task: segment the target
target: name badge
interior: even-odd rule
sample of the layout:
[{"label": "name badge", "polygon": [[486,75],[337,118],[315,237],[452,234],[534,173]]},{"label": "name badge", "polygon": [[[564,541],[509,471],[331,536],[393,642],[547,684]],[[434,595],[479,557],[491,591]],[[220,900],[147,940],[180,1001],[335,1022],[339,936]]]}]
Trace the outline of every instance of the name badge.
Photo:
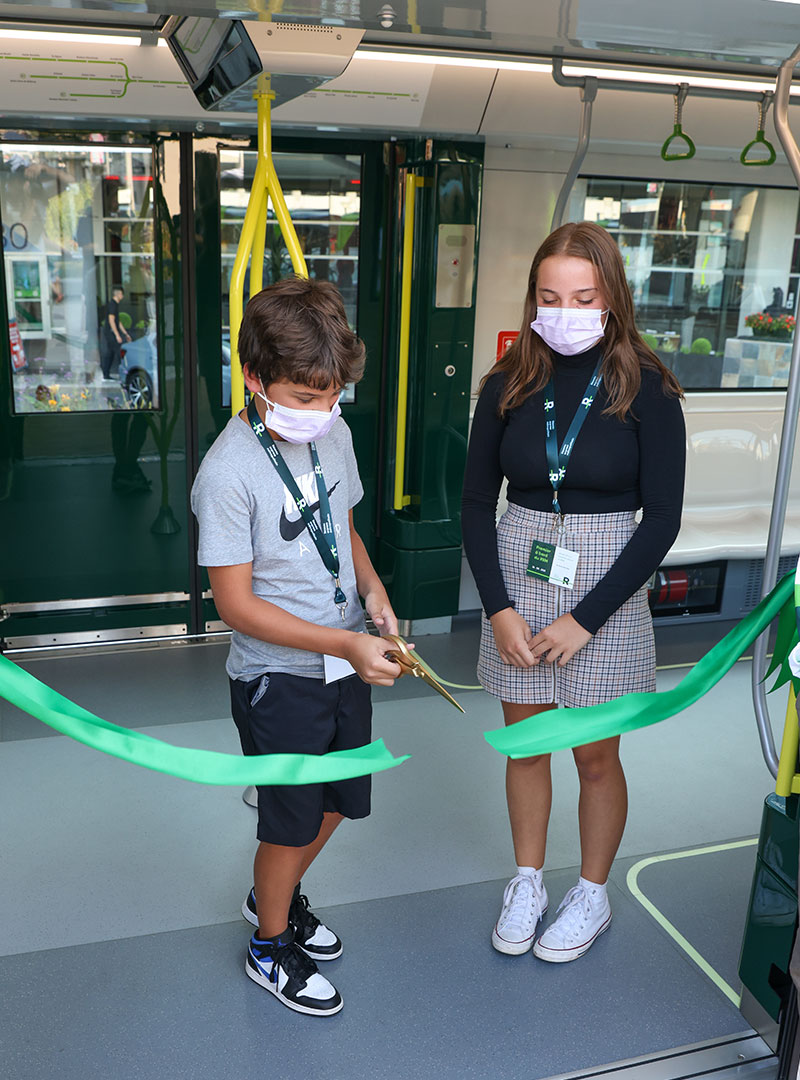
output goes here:
[{"label": "name badge", "polygon": [[579,554],[568,549],[545,542],[535,540],[532,545],[526,572],[532,576],[543,579],[552,584],[565,588],[573,589]]},{"label": "name badge", "polygon": [[347,660],[339,657],[323,654],[324,666],[324,680],[325,684],[330,684],[354,674],[355,670]]}]

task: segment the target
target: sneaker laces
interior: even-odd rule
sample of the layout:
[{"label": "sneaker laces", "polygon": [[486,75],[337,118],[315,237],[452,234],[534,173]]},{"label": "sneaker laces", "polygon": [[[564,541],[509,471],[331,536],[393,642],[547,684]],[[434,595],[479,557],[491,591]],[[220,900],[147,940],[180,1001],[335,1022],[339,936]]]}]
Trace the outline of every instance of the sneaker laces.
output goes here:
[{"label": "sneaker laces", "polygon": [[557,910],[557,919],[553,926],[558,925],[558,929],[568,937],[574,936],[590,919],[592,912],[591,902],[586,889],[579,883],[568,891]]},{"label": "sneaker laces", "polygon": [[303,986],[318,970],[316,965],[299,946],[296,942],[292,940],[276,949],[271,958],[271,965],[269,973],[269,981],[278,984],[278,968],[280,967],[289,978],[295,977]]},{"label": "sneaker laces", "polygon": [[511,924],[527,929],[536,924],[541,914],[540,906],[533,879],[527,875],[517,875],[509,881],[504,892],[503,901],[503,909],[500,921],[503,927],[507,927]]},{"label": "sneaker laces", "polygon": [[320,925],[320,920],[310,911],[308,898],[302,894],[298,894],[292,902],[289,914],[290,920],[297,930],[302,930],[303,941],[312,937]]}]

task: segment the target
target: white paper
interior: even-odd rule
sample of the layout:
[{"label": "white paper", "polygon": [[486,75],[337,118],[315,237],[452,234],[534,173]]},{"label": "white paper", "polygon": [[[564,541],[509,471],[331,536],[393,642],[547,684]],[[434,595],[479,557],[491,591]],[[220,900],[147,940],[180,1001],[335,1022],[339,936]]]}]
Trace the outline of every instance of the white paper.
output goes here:
[{"label": "white paper", "polygon": [[324,680],[325,684],[330,684],[356,673],[355,670],[347,660],[339,657],[324,654]]},{"label": "white paper", "polygon": [[579,557],[577,553],[556,545],[550,572],[550,582],[561,587],[573,589],[575,574]]}]

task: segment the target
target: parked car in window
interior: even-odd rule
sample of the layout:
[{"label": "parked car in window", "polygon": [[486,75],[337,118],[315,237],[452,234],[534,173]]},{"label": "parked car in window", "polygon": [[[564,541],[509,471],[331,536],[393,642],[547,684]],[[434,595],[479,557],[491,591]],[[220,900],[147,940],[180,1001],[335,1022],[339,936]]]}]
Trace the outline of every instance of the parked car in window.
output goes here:
[{"label": "parked car in window", "polygon": [[120,350],[119,379],[125,391],[130,409],[152,409],[158,407],[158,357],[155,331],[150,331],[144,336],[129,342],[123,343]]}]

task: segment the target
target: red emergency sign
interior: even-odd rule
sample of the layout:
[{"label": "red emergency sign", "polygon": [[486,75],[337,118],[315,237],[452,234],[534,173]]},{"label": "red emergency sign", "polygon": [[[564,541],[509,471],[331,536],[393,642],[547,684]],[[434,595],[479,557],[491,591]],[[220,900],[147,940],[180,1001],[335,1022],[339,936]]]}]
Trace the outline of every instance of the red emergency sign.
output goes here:
[{"label": "red emergency sign", "polygon": [[496,362],[501,359],[511,344],[515,341],[520,332],[516,330],[513,331],[505,330],[498,332],[497,341]]}]

